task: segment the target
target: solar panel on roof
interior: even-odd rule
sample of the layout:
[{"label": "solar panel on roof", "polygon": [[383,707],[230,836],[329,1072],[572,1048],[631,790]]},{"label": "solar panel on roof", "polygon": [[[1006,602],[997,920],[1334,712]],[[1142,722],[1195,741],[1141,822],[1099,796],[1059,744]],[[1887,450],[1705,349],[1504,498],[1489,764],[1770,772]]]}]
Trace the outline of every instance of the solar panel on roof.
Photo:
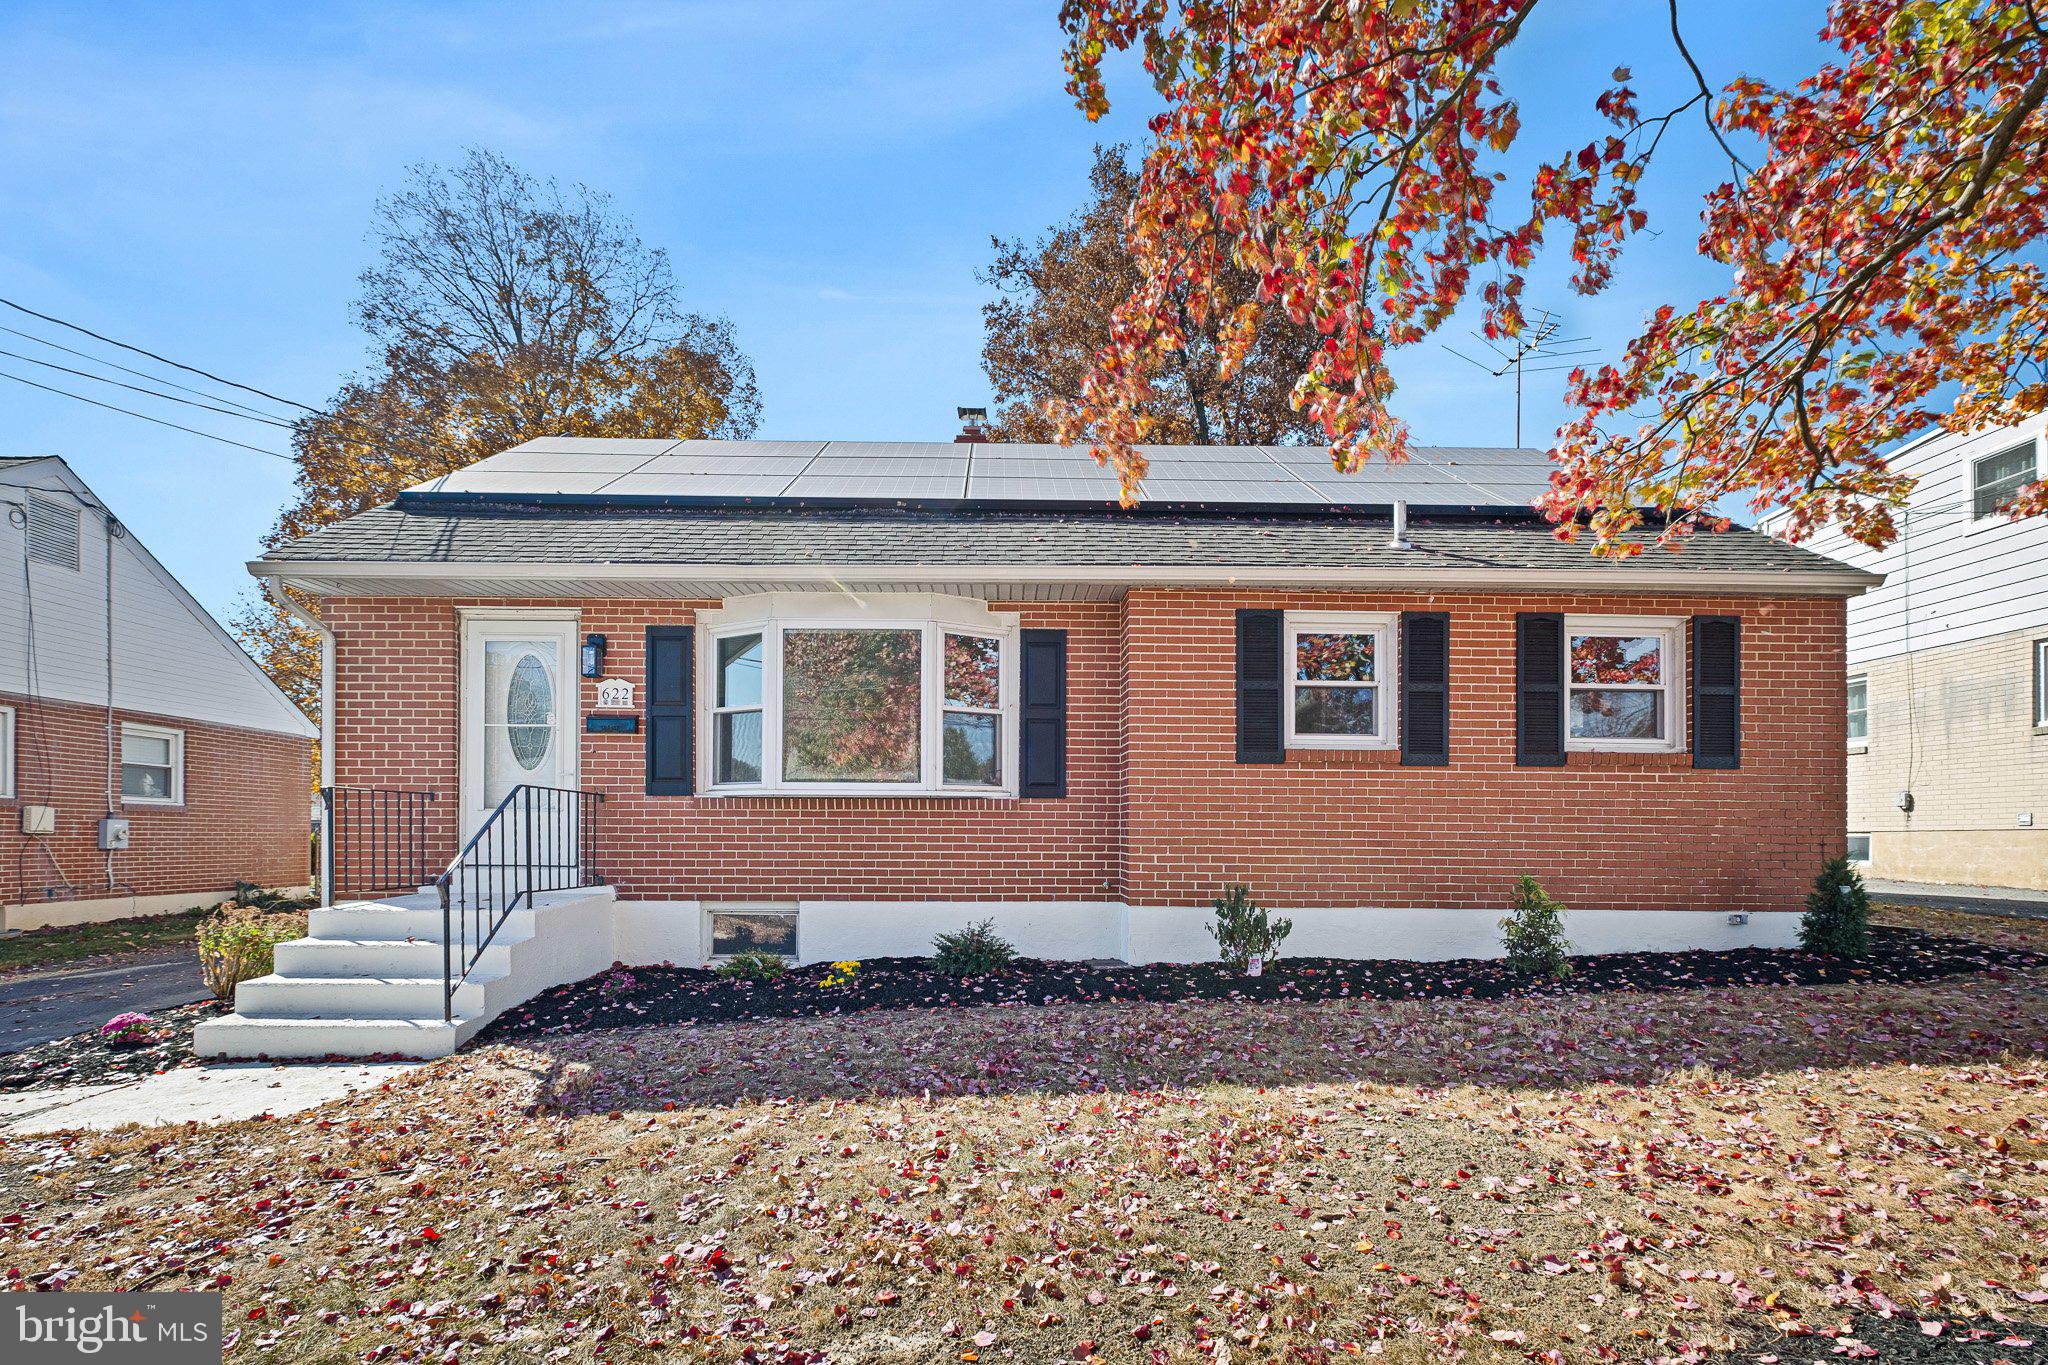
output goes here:
[{"label": "solar panel on roof", "polygon": [[[739,441],[577,438],[540,438],[407,492],[409,497],[442,494],[525,496],[573,495],[647,501],[665,497],[762,500],[815,498],[1059,503],[1101,507],[1117,498],[1115,473],[1095,463],[1085,446],[893,441]],[[1551,467],[1542,451],[1459,447],[1417,447],[1414,459],[1398,465],[1374,459],[1350,475],[1334,472],[1324,446],[1142,446],[1151,466],[1141,495],[1152,502],[1315,506],[1381,504],[1399,499],[1422,504],[1525,506],[1544,486]]]}]

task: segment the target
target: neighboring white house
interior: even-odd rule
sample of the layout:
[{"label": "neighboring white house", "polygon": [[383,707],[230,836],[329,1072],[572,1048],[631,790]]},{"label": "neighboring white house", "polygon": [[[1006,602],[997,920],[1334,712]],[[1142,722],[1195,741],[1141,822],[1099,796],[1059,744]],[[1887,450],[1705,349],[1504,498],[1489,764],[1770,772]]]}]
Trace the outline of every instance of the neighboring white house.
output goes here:
[{"label": "neighboring white house", "polygon": [[238,880],[290,886],[308,881],[307,797],[314,726],[60,458],[0,458],[0,925],[16,929],[181,908],[229,895]]},{"label": "neighboring white house", "polygon": [[1848,603],[1849,729],[1848,802],[1850,847],[1878,877],[2048,889],[2048,518],[2010,519],[1996,510],[2019,489],[2044,476],[2043,418],[2019,426],[1965,435],[1939,433],[1898,450],[1894,465],[1920,480],[1899,518],[1900,536],[1880,553],[1830,531],[1807,542],[1807,548],[1885,576],[1883,585]]}]

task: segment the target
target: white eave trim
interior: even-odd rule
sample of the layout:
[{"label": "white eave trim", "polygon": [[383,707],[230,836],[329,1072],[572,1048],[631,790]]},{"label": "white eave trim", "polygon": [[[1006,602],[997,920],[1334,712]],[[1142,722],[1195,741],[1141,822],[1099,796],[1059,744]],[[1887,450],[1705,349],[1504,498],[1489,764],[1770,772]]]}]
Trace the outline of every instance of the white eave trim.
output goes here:
[{"label": "white eave trim", "polygon": [[1883,575],[1844,567],[1837,570],[1735,571],[1617,567],[1568,570],[1519,568],[1198,566],[879,563],[768,565],[521,562],[436,562],[257,560],[247,566],[258,578],[277,577],[294,584],[354,579],[419,583],[424,590],[437,581],[486,582],[491,580],[634,583],[749,582],[831,587],[843,582],[921,584],[973,582],[1211,587],[1380,587],[1392,589],[1482,589],[1513,585],[1520,588],[1583,591],[1722,593],[1833,597],[1855,597],[1883,582]]}]

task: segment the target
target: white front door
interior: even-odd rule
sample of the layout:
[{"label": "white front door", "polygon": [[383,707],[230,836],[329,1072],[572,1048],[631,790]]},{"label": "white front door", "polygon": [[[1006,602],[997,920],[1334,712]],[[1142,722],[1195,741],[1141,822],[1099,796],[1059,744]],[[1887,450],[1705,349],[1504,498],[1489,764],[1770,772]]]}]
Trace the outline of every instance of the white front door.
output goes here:
[{"label": "white front door", "polygon": [[572,616],[526,616],[468,615],[463,624],[460,796],[462,836],[466,843],[512,791],[521,786],[567,790],[578,785],[578,691],[575,646],[576,619]]}]

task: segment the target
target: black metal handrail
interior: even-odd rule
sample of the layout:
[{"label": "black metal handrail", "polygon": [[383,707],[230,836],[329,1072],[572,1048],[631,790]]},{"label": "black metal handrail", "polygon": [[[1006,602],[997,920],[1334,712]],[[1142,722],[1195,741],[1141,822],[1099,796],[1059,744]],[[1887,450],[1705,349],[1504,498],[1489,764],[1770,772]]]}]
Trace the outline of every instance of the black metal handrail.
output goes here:
[{"label": "black metal handrail", "polygon": [[401,888],[418,891],[434,873],[428,854],[431,833],[427,807],[437,799],[435,791],[335,786],[322,788],[321,862],[324,874],[321,889],[322,899],[331,903],[339,895],[387,892]]},{"label": "black metal handrail", "polygon": [[600,792],[521,784],[511,790],[435,881],[443,917],[444,1021],[453,1020],[453,997],[511,913],[543,892],[603,885],[595,865],[599,812],[606,797]]}]

